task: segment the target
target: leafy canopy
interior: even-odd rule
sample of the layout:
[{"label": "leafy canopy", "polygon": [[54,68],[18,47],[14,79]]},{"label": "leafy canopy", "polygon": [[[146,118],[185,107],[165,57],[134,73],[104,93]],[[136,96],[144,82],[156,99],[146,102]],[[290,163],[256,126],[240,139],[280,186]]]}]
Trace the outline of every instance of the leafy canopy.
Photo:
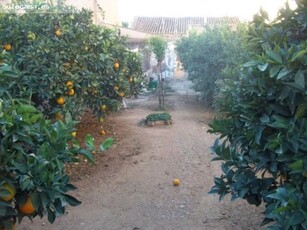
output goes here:
[{"label": "leafy canopy", "polygon": [[184,37],[178,41],[176,49],[181,62],[182,62],[185,70],[189,75],[189,79],[193,81],[195,90],[201,92],[203,102],[207,105],[213,105],[215,95],[218,94],[219,88],[219,82],[223,80],[229,73],[231,70],[231,74],[238,69],[238,64],[243,60],[247,60],[247,52],[244,43],[242,42],[242,38],[247,32],[247,27],[243,24],[238,24],[237,30],[232,30],[232,28],[227,25],[222,25],[214,27],[205,27],[203,32],[199,34],[194,32],[190,33],[188,37]]},{"label": "leafy canopy", "polygon": [[256,15],[249,27],[249,33],[247,37],[248,48],[251,52],[250,60],[242,64],[242,69],[236,77],[226,79],[220,95],[221,99],[219,116],[210,125],[210,132],[220,135],[211,149],[214,154],[213,160],[222,161],[222,175],[215,178],[211,193],[218,193],[222,199],[226,194],[231,194],[232,199],[242,198],[255,205],[265,204],[265,217],[263,224],[274,222],[268,229],[306,229],[307,223],[307,103],[306,91],[307,87],[307,45],[306,24],[307,18],[306,3],[297,1],[298,7],[292,11],[287,4],[281,9],[277,18],[272,23],[268,22],[267,14],[263,11]]},{"label": "leafy canopy", "polygon": [[163,37],[155,36],[153,37],[151,37],[148,41],[149,47],[151,51],[155,54],[157,61],[161,63],[164,59],[165,57],[165,53],[167,46],[167,42]]}]

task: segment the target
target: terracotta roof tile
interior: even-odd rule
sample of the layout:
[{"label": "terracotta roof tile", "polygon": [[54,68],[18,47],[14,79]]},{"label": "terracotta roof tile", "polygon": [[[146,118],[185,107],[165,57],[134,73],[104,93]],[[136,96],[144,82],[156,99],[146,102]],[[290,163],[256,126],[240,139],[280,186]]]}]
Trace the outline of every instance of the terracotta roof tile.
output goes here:
[{"label": "terracotta roof tile", "polygon": [[239,23],[239,18],[237,17],[208,17],[207,20],[207,24],[209,25],[226,24],[235,24]]},{"label": "terracotta roof tile", "polygon": [[188,31],[190,26],[197,25],[204,25],[205,23],[205,18],[203,17],[177,17],[179,18],[173,17],[136,17],[133,24],[132,28],[136,30],[148,33],[159,34],[186,34]]}]

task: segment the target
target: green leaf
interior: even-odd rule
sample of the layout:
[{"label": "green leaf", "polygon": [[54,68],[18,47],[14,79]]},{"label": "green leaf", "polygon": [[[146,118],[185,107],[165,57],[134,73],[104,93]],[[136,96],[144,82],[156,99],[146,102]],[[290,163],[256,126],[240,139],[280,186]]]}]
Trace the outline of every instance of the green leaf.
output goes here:
[{"label": "green leaf", "polygon": [[65,186],[65,190],[68,191],[72,191],[77,189],[77,187],[76,187],[72,184],[68,184]]},{"label": "green leaf", "polygon": [[47,193],[43,192],[41,192],[40,195],[41,203],[44,208],[46,208],[49,202],[49,199]]},{"label": "green leaf", "polygon": [[65,211],[65,206],[62,204],[61,199],[57,198],[54,203],[54,207],[58,215],[64,215]]},{"label": "green leaf", "polygon": [[306,213],[304,216],[303,210],[294,210],[291,214],[290,220],[289,221],[289,225],[294,226],[295,226],[301,223],[306,220]]},{"label": "green leaf", "polygon": [[6,208],[5,208],[2,206],[0,206],[0,217],[6,216]]},{"label": "green leaf", "polygon": [[34,106],[30,105],[25,105],[23,104],[19,106],[16,111],[19,113],[23,114],[26,113],[38,113],[38,111]]},{"label": "green leaf", "polygon": [[92,163],[94,164],[95,162],[94,158],[90,151],[84,149],[80,149],[79,151],[78,149],[78,153],[82,155]]},{"label": "green leaf", "polygon": [[296,59],[300,59],[303,55],[307,54],[307,50],[301,50],[296,52],[295,52],[291,58],[291,60],[292,62],[296,60]]},{"label": "green leaf", "polygon": [[290,88],[291,86],[291,88],[296,90],[302,93],[305,93],[305,87],[297,84],[295,83],[290,82],[286,82],[282,84],[289,86]]},{"label": "green leaf", "polygon": [[282,64],[282,58],[279,54],[272,50],[267,50],[266,53],[269,58],[273,60],[279,64]]},{"label": "green leaf", "polygon": [[[3,202],[0,198],[0,207],[11,207],[12,205],[10,202],[4,201]],[[0,216],[1,216],[1,215],[0,214]]]},{"label": "green leaf", "polygon": [[295,171],[303,171],[304,169],[304,161],[302,160],[298,160],[289,165],[289,169],[290,168]]},{"label": "green leaf", "polygon": [[44,114],[36,114],[32,116],[31,116],[29,120],[30,125],[31,124],[35,123],[44,116],[42,115]]},{"label": "green leaf", "polygon": [[298,119],[305,117],[307,117],[307,102],[303,102],[305,103],[300,104],[296,110],[295,114],[295,118]]},{"label": "green leaf", "polygon": [[104,141],[100,146],[100,150],[103,151],[107,150],[108,149],[113,145],[114,141],[114,139],[112,138],[108,138],[105,140]]},{"label": "green leaf", "polygon": [[274,193],[268,195],[267,197],[275,199],[281,201],[283,205],[287,205],[289,198],[289,194],[286,188],[282,187],[278,187],[280,188],[276,189]]},{"label": "green leaf", "polygon": [[0,199],[1,197],[5,197],[11,194],[10,193],[7,189],[4,188],[0,188]]},{"label": "green leaf", "polygon": [[31,196],[31,201],[32,201],[36,211],[37,210],[38,210],[41,204],[40,194],[37,192],[32,192],[30,198]]},{"label": "green leaf", "polygon": [[259,126],[258,128],[257,126],[255,137],[255,142],[258,144],[260,144],[260,140],[262,135],[262,133],[265,128],[265,126]]},{"label": "green leaf", "polygon": [[262,17],[263,18],[267,20],[269,20],[269,17],[267,12],[261,7],[260,10],[260,14]]},{"label": "green leaf", "polygon": [[51,224],[54,223],[55,219],[56,219],[56,215],[55,215],[54,211],[49,208],[47,209],[48,219],[48,220]]},{"label": "green leaf", "polygon": [[284,67],[285,68],[280,69],[282,70],[278,73],[277,79],[281,79],[288,75],[288,74],[292,72],[292,70],[288,70],[288,69]]},{"label": "green leaf", "polygon": [[269,126],[275,128],[287,129],[289,126],[289,122],[286,118],[279,116],[275,115],[273,116],[274,122],[273,122],[269,124],[266,124]]},{"label": "green leaf", "polygon": [[94,138],[91,134],[87,134],[85,137],[85,143],[88,149],[92,151],[93,150],[95,149],[94,142]]},{"label": "green leaf", "polygon": [[243,67],[251,67],[261,65],[262,63],[258,61],[248,61],[250,62],[245,62],[247,63],[243,64]]},{"label": "green leaf", "polygon": [[267,69],[268,65],[268,63],[262,63],[264,64],[259,64],[258,67],[259,70],[263,72]]},{"label": "green leaf", "polygon": [[282,67],[283,66],[277,65],[275,66],[273,66],[270,70],[269,74],[271,78],[275,77],[279,72]]},{"label": "green leaf", "polygon": [[72,196],[68,195],[69,194],[64,194],[63,196],[66,201],[72,206],[76,206],[81,204],[81,202]]},{"label": "green leaf", "polygon": [[301,71],[303,70],[298,70],[296,74],[295,75],[295,84],[296,84],[303,87],[304,89],[305,87],[305,77],[303,72]]},{"label": "green leaf", "polygon": [[17,73],[13,71],[3,71],[3,73],[1,73],[7,77],[16,78],[18,78],[19,77]]},{"label": "green leaf", "polygon": [[255,204],[253,205],[259,206],[261,203],[261,196],[259,195],[253,194],[251,194],[247,196],[246,199],[247,200],[249,204]]},{"label": "green leaf", "polygon": [[260,117],[260,121],[263,123],[269,123],[270,121],[270,117],[266,114],[264,114]]}]

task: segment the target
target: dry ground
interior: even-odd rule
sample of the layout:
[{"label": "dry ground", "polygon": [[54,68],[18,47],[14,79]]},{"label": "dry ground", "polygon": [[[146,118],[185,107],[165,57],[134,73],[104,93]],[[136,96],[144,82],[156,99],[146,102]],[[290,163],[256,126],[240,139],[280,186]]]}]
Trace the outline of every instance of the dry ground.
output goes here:
[{"label": "dry ground", "polygon": [[[25,221],[17,229],[24,230],[103,230],[198,230],[202,229],[211,230],[227,229],[234,230],[260,229],[259,225],[262,218],[262,208],[257,208],[242,201],[231,202],[227,199],[219,203],[217,195],[209,195],[208,192],[213,184],[213,177],[220,174],[220,162],[210,162],[211,157],[210,148],[216,137],[207,133],[208,123],[213,118],[213,113],[201,108],[196,102],[194,97],[171,95],[166,98],[167,110],[172,116],[174,122],[173,126],[147,127],[138,125],[139,122],[152,112],[156,112],[157,100],[154,96],[144,96],[138,99],[128,101],[129,108],[109,117],[103,127],[88,113],[79,126],[79,135],[81,136],[88,132],[93,133],[98,144],[105,136],[99,136],[99,130],[107,129],[107,136],[114,136],[117,142],[111,149],[102,154],[96,154],[97,165],[93,166],[85,162],[80,165],[69,168],[74,183],[79,189],[72,194],[83,202],[80,206],[67,208],[68,214],[57,219],[52,226],[44,219],[37,219],[32,223]],[[172,185],[173,178],[179,178],[182,183],[177,188]]]}]

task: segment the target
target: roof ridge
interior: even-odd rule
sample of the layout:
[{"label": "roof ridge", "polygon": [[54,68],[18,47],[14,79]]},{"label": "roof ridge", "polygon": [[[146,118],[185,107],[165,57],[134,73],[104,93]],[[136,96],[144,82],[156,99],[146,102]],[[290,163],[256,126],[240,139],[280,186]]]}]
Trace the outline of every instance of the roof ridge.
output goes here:
[{"label": "roof ridge", "polygon": [[194,16],[177,17],[161,16],[136,16],[132,24],[134,30],[150,33],[157,34],[187,34],[191,26],[202,26],[206,24],[212,25],[221,23],[234,24],[240,22],[239,17],[233,16],[212,17]]}]

